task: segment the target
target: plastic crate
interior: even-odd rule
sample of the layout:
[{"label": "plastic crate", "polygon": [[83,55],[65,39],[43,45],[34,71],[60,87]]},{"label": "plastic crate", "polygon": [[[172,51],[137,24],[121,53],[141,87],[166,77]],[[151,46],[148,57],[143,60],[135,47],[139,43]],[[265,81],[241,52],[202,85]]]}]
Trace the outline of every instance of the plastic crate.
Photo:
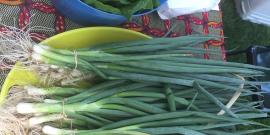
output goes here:
[{"label": "plastic crate", "polygon": [[[247,52],[248,63],[251,64],[270,68],[270,60],[269,62],[270,56],[270,47],[268,46],[259,46],[255,45],[250,47]],[[264,92],[263,97],[256,96],[252,97],[255,99],[253,100],[259,101],[263,100],[264,101],[261,107],[266,110],[270,110],[270,77],[270,71],[266,71],[264,76],[256,78],[257,81],[268,82],[268,83],[261,84],[261,85],[257,87],[260,87],[259,92]]]},{"label": "plastic crate", "polygon": [[240,15],[244,20],[248,20],[255,23],[264,24],[270,26],[270,0],[235,0],[236,4],[237,11],[238,11]]}]

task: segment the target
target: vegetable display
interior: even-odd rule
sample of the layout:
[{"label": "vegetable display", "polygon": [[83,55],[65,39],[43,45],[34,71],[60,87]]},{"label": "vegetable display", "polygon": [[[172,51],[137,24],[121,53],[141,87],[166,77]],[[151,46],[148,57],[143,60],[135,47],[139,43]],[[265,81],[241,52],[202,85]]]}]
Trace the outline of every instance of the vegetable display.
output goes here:
[{"label": "vegetable display", "polygon": [[[253,91],[256,86],[266,82],[249,81],[248,78],[262,76],[268,68],[261,67],[245,64],[197,58],[206,53],[217,55],[218,51],[201,49],[196,46],[206,41],[218,38],[214,36],[192,35],[173,38],[159,38],[126,42],[121,42],[98,45],[93,47],[74,50],[56,49],[40,44],[34,45],[32,49],[27,53],[26,58],[19,58],[19,60],[31,69],[36,70],[42,75],[48,74],[53,69],[53,75],[40,82],[45,82],[47,87],[38,86],[20,86],[13,88],[4,107],[18,117],[25,128],[31,133],[36,132],[54,135],[66,134],[89,135],[157,135],[168,134],[201,135],[232,134],[237,135],[250,134],[270,130],[269,126],[251,120],[258,118],[264,118],[268,116],[266,112],[258,108],[262,101],[254,101],[250,100],[252,96],[262,96],[262,93]],[[92,86],[83,88],[76,87],[78,82],[85,79],[95,82]],[[66,79],[75,79],[63,76],[69,72],[73,76],[84,76],[68,84]],[[240,125],[255,125],[257,129],[242,130],[236,129]],[[43,68],[37,69],[40,63]],[[17,92],[19,88],[21,92]]]},{"label": "vegetable display", "polygon": [[133,14],[142,12],[147,10],[151,10],[159,6],[160,5],[159,0],[82,0],[83,2],[96,8],[103,11],[110,13],[122,15],[126,17],[126,18],[130,18]]}]

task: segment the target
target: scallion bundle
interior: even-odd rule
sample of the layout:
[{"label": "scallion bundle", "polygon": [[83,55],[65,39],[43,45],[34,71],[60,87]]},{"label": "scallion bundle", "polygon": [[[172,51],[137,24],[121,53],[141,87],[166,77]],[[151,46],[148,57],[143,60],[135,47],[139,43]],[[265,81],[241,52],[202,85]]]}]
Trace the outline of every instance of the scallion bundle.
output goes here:
[{"label": "scallion bundle", "polygon": [[[93,72],[102,79],[127,79],[139,81],[146,81],[160,83],[164,83],[188,86],[193,86],[194,79],[202,85],[208,85],[216,88],[238,90],[238,88],[231,85],[237,85],[241,84],[242,80],[232,75],[235,74],[246,77],[262,76],[263,74],[262,70],[268,70],[266,68],[243,64],[210,60],[206,60],[198,58],[194,58],[198,53],[194,46],[195,45],[216,37],[209,36],[200,36],[196,35],[194,36],[185,36],[171,39],[167,38],[161,38],[139,41],[119,43],[113,43],[109,45],[100,45],[92,48],[80,49],[74,51],[55,49],[45,46],[39,45],[35,45],[33,50],[32,59],[37,61],[64,67],[74,68],[75,67],[80,70],[86,72]],[[227,78],[233,79],[232,84],[224,86],[221,82],[231,80]],[[207,52],[202,51],[199,53],[203,54]],[[211,79],[211,83],[209,83],[209,79]],[[204,78],[210,78],[205,80]]]},{"label": "scallion bundle", "polygon": [[[222,90],[208,89],[209,94],[201,93],[197,87],[191,88],[173,85],[173,86],[154,83],[137,82],[121,80],[114,81],[106,81],[93,86],[87,89],[54,87],[48,88],[39,88],[31,86],[24,87],[26,93],[25,97],[42,96],[43,100],[21,100],[16,103],[16,113],[28,118],[23,121],[28,128],[33,129],[36,127],[42,127],[45,134],[92,134],[123,134],[127,135],[132,134],[196,134],[209,134],[220,133],[228,131],[232,132],[236,134],[241,131],[233,131],[233,126],[244,125],[257,125],[261,130],[249,130],[244,132],[249,133],[269,130],[268,126],[256,122],[250,121],[250,119],[267,117],[267,114],[256,108],[259,102],[252,102],[246,99],[256,93],[240,96],[237,100],[225,115],[216,115],[220,110],[225,109],[215,103],[226,104],[230,99],[233,92],[224,93]],[[229,117],[231,112],[235,118]]]},{"label": "scallion bundle", "polygon": [[[83,89],[77,88],[75,83],[73,87],[69,86],[62,87],[60,82],[55,86],[47,88],[42,88],[30,86],[23,86],[28,97],[34,97],[38,96],[40,100],[22,100],[15,103],[17,113],[21,116],[28,117],[22,121],[28,128],[43,127],[43,132],[47,134],[77,134],[81,135],[88,134],[95,134],[99,135],[112,134],[136,135],[161,134],[193,134],[197,135],[210,134],[223,134],[227,132],[234,134],[246,134],[269,130],[268,126],[249,120],[257,118],[267,117],[267,114],[257,108],[261,101],[251,101],[249,98],[255,95],[260,96],[263,94],[252,90],[264,82],[249,81],[248,78],[252,77],[263,76],[265,70],[270,70],[267,68],[245,64],[203,59],[196,57],[206,53],[217,54],[217,51],[200,49],[195,46],[199,44],[217,37],[211,36],[192,35],[175,38],[160,38],[128,42],[107,44],[86,48],[74,50],[56,49],[42,45],[35,45],[32,50],[29,58],[26,63],[30,62],[51,66],[56,70],[72,71],[74,68],[80,73],[91,76],[91,79],[95,79],[95,85]],[[255,125],[260,129],[240,131],[235,130],[235,126],[244,125]],[[64,75],[63,72],[57,72],[59,76]],[[43,70],[42,74],[46,74]]]}]

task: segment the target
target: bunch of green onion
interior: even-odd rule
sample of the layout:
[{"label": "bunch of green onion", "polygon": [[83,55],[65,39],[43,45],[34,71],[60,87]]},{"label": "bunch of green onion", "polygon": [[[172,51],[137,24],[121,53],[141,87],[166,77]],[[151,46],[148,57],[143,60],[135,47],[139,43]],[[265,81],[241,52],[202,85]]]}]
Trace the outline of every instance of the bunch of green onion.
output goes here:
[{"label": "bunch of green onion", "polygon": [[[113,43],[105,45],[99,45],[95,47],[75,50],[74,51],[59,49],[55,49],[47,46],[37,45],[34,46],[32,55],[32,59],[36,61],[59,66],[60,67],[64,67],[75,68],[87,74],[87,72],[98,76],[103,79],[113,80],[118,79],[125,79],[139,81],[143,81],[181,85],[192,87],[195,80],[202,85],[211,85],[211,87],[223,89],[226,88],[233,90],[238,90],[238,86],[234,87],[236,85],[242,84],[243,82],[248,83],[252,83],[237,78],[234,74],[246,77],[262,76],[263,72],[258,70],[268,70],[266,68],[243,64],[234,63],[211,60],[206,60],[193,57],[199,54],[203,54],[209,52],[212,54],[218,53],[217,52],[209,50],[208,51],[195,47],[195,45],[214,38],[213,36],[200,36],[196,35],[194,36],[186,36],[170,39],[172,38],[159,38],[129,42],[119,43]],[[230,84],[224,85],[223,81]]]},{"label": "bunch of green onion", "polygon": [[[269,130],[268,126],[256,122],[250,121],[250,119],[267,117],[267,114],[256,108],[259,102],[252,102],[247,99],[255,93],[245,94],[238,98],[228,113],[232,113],[234,117],[232,117],[228,114],[222,115],[216,115],[220,110],[225,109],[215,103],[226,104],[229,100],[233,92],[224,92],[225,90],[208,89],[208,94],[203,93],[197,88],[192,89],[188,87],[175,85],[166,85],[155,83],[136,82],[125,80],[116,80],[112,81],[106,81],[85,89],[56,87],[46,88],[39,88],[31,86],[24,86],[29,96],[43,96],[44,100],[39,102],[19,102],[16,106],[17,113],[30,117],[23,122],[31,128],[39,126],[43,127],[43,133],[56,135],[65,134],[103,134],[114,134],[135,135],[139,134],[143,135],[154,134],[193,134],[197,135],[208,134],[222,134],[226,132],[232,132],[232,134],[246,134],[256,132]],[[248,130],[242,131],[234,130],[233,127],[239,125],[255,125],[261,128],[254,130]]]},{"label": "bunch of green onion", "polygon": [[[217,54],[217,51],[200,49],[196,45],[218,37],[210,36],[193,35],[174,38],[160,38],[119,43],[113,43],[95,46],[94,47],[75,50],[56,49],[41,45],[34,45],[31,62],[45,63],[61,69],[67,68],[71,69],[75,68],[80,71],[93,77],[98,78],[99,83],[89,88],[82,89],[70,87],[63,87],[39,88],[31,86],[24,86],[29,96],[42,96],[45,100],[41,102],[21,102],[16,105],[17,113],[31,117],[25,121],[30,128],[39,125],[43,126],[43,132],[46,134],[75,134],[82,135],[86,134],[101,135],[110,134],[137,135],[160,134],[192,134],[196,135],[211,134],[249,134],[269,130],[268,126],[251,121],[250,119],[267,117],[267,114],[257,108],[261,101],[251,101],[250,97],[256,95],[261,97],[262,93],[253,91],[256,86],[265,82],[247,81],[251,77],[263,76],[264,72],[267,68],[244,64],[212,60],[207,60],[195,57],[206,53]],[[239,131],[234,127],[238,125],[256,125],[260,129],[252,130]]]}]

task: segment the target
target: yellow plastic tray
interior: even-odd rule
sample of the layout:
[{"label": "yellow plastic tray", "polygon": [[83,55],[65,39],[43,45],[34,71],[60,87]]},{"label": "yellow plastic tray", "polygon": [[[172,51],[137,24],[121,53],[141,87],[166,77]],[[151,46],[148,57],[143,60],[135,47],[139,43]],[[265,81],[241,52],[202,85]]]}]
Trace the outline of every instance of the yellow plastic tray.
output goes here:
[{"label": "yellow plastic tray", "polygon": [[[112,27],[90,27],[88,28],[84,28],[68,31],[57,35],[47,39],[42,42],[41,43],[41,44],[50,46],[55,48],[68,49],[75,49],[87,47],[98,44],[114,42],[127,41],[142,39],[148,39],[152,38],[148,36],[137,32],[125,29]],[[10,88],[15,85],[38,85],[38,81],[39,79],[38,75],[33,71],[26,69],[24,69],[20,63],[17,63],[10,72],[7,77],[2,87],[0,95],[0,104],[4,102],[5,99],[8,94]]]}]

